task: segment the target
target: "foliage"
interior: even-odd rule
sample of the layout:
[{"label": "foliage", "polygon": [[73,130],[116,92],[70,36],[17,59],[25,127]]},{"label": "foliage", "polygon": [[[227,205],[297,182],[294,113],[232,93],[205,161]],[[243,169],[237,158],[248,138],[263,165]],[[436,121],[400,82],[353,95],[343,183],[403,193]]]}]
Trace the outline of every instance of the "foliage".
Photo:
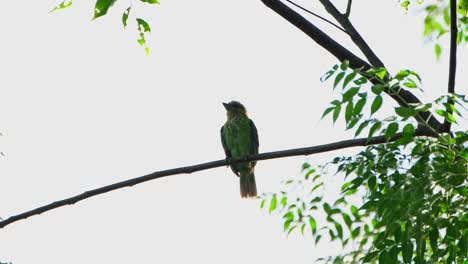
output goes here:
[{"label": "foliage", "polygon": [[74,3],[70,0],[65,0],[61,2],[54,7],[49,13],[51,13],[58,10],[64,9],[69,7]]},{"label": "foliage", "polygon": [[[449,32],[450,26],[450,11],[449,4],[450,0],[417,0],[416,3],[420,5],[424,3],[424,13],[425,11],[423,36],[429,41],[434,43],[434,52],[438,60],[441,56],[442,48],[440,44],[440,39]],[[468,0],[458,0],[457,17],[458,25],[458,31],[457,40],[458,44],[464,43],[468,42]],[[402,1],[400,0],[400,5],[407,10],[413,1],[406,0]]]},{"label": "foliage", "polygon": [[[336,174],[344,174],[345,180],[337,201],[325,200],[323,169],[315,169],[308,163],[304,164],[301,177],[287,181],[284,186],[295,186],[293,192],[289,191],[263,196],[262,207],[269,203],[269,211],[283,214],[285,232],[290,233],[298,227],[303,234],[308,227],[317,244],[325,234],[332,240],[339,240],[346,250],[352,244],[355,250],[348,250],[345,254],[322,260],[327,262],[348,263],[368,262],[391,263],[426,263],[430,262],[445,263],[461,263],[468,258],[468,188],[467,184],[468,166],[468,135],[466,131],[432,137],[415,137],[417,126],[429,126],[422,120],[417,123],[409,118],[417,116],[418,112],[432,110],[453,124],[457,119],[444,109],[449,106],[455,115],[462,116],[455,106],[446,104],[448,96],[460,107],[466,110],[467,100],[461,95],[441,96],[432,103],[394,108],[396,114],[382,118],[374,117],[382,105],[383,90],[397,95],[401,89],[420,89],[420,76],[412,70],[401,70],[393,78],[382,68],[365,71],[349,70],[346,61],[342,65],[336,65],[323,76],[323,82],[334,75],[333,88],[341,87],[341,100],[331,101],[331,106],[325,110],[323,117],[331,113],[335,123],[344,108],[344,120],[348,129],[356,129],[356,137],[368,126],[367,136],[384,135],[390,143],[368,147],[363,151],[350,157],[338,157],[326,165],[336,168]],[[327,217],[321,223],[317,221],[318,211],[322,211]],[[363,200],[359,205],[348,202],[359,200]],[[401,136],[395,137],[400,130]],[[298,192],[298,184],[302,191]]]},{"label": "foliage", "polygon": [[[139,36],[137,40],[138,44],[143,47],[146,53],[149,54],[149,48],[147,45],[147,39],[148,35],[151,31],[151,28],[148,22],[144,18],[136,17],[135,20]],[[117,0],[96,0],[94,9],[93,20],[101,17],[106,15],[111,8]],[[127,28],[128,20],[130,16],[133,5],[128,6],[124,11],[123,9],[121,21],[124,28]],[[72,0],[64,0],[55,6],[50,12],[64,9],[72,6],[73,2]],[[139,0],[138,2],[154,5],[156,4],[158,5],[161,3],[157,0]]]}]

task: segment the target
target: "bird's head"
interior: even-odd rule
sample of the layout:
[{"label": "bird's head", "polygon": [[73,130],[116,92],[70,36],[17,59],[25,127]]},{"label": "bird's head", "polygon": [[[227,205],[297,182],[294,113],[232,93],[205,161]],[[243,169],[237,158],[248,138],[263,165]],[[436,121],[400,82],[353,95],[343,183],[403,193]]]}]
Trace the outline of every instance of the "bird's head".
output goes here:
[{"label": "bird's head", "polygon": [[245,107],[240,102],[236,101],[232,101],[228,103],[223,103],[223,105],[225,108],[226,109],[228,118],[230,118],[241,115],[247,115],[247,112]]}]

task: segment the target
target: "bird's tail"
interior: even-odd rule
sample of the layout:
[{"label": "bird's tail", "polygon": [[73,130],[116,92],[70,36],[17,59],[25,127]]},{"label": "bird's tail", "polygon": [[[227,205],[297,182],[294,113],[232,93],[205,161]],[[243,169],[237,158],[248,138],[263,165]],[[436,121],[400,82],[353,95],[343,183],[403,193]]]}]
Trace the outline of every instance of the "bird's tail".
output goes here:
[{"label": "bird's tail", "polygon": [[254,170],[252,169],[245,172],[240,172],[240,189],[241,197],[244,198],[254,198],[257,196],[257,192],[255,179]]}]

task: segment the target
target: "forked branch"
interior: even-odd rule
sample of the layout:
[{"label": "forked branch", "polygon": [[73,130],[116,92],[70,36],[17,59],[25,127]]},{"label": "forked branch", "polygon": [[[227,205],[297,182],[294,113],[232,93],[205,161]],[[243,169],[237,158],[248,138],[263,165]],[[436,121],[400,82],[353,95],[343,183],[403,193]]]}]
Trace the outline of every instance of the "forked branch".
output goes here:
[{"label": "forked branch", "polygon": [[[352,40],[364,54],[372,66],[377,68],[380,67],[384,67],[383,63],[377,56],[355,28],[351,22],[346,14],[340,13],[338,9],[328,0],[320,0],[320,1],[327,11],[328,13],[332,15],[335,19],[348,33]],[[347,12],[350,11],[351,0],[348,3],[348,8]]]},{"label": "forked branch", "polygon": [[[349,66],[353,69],[369,70],[372,66],[368,63],[341,45],[309,21],[286,5],[279,0],[261,0],[264,4],[296,27],[302,31],[318,44],[329,52],[341,62],[345,60],[349,60]],[[397,87],[394,89],[400,91],[396,94],[388,89],[384,91],[400,105],[406,107],[411,107],[411,105],[416,105],[421,104],[421,101],[412,93],[407,90]],[[426,123],[436,131],[439,131],[441,124],[430,112],[420,112],[418,115],[420,120],[425,120]],[[375,61],[376,65],[380,65],[378,61]]]},{"label": "forked branch", "polygon": [[336,24],[329,20],[311,11],[296,3],[290,0],[286,0],[286,2],[287,2],[308,13],[322,20],[338,29],[347,34],[349,33],[344,29],[342,28]]}]

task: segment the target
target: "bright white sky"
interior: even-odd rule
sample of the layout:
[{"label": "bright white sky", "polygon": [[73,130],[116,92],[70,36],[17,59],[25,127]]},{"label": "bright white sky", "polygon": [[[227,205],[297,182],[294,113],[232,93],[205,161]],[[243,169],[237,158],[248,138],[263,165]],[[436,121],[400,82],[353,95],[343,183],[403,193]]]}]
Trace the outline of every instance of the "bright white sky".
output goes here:
[{"label": "bright white sky", "polygon": [[[206,1],[163,1],[160,7],[133,10],[149,20],[153,29],[150,44],[152,55],[148,57],[136,43],[136,26],[132,19],[127,30],[123,31],[120,22],[121,10],[128,5],[127,1],[118,2],[106,17],[91,22],[92,1],[77,1],[71,9],[49,14],[53,1],[10,1],[3,3],[0,21],[2,27],[0,95],[0,149],[7,155],[0,160],[1,187],[0,192],[0,216],[4,218],[100,186],[160,170],[224,158],[218,132],[226,117],[221,102],[236,99],[245,104],[259,129],[261,152],[326,143],[349,138],[339,125],[333,127],[329,119],[318,122],[324,108],[332,99],[329,84],[320,84],[319,77],[337,61],[304,35],[258,1]],[[328,245],[316,249],[310,240],[297,235],[287,237],[282,232],[281,220],[258,209],[259,201],[240,199],[238,181],[227,167],[186,175],[169,177],[97,197],[13,224],[0,231],[0,261],[11,261],[16,264],[29,263],[282,263],[311,263],[315,258],[331,254],[339,248]],[[432,46],[423,44],[421,36],[422,20],[403,13],[396,0],[391,1],[355,1],[351,19],[390,69],[411,68],[422,74],[427,93],[422,100],[434,99],[447,88],[446,53],[439,63],[435,62]],[[298,175],[304,157],[259,162],[256,173],[259,192],[279,191],[281,179]],[[460,49],[458,87],[468,87],[468,80],[461,78],[467,67],[466,49]],[[318,23],[348,46],[351,42],[334,28]],[[326,161],[331,155],[318,155],[308,158],[315,164]],[[301,3],[320,13],[326,14],[318,5],[305,0]],[[339,177],[330,177],[330,181],[339,181]],[[461,94],[467,89],[457,88]]]}]

